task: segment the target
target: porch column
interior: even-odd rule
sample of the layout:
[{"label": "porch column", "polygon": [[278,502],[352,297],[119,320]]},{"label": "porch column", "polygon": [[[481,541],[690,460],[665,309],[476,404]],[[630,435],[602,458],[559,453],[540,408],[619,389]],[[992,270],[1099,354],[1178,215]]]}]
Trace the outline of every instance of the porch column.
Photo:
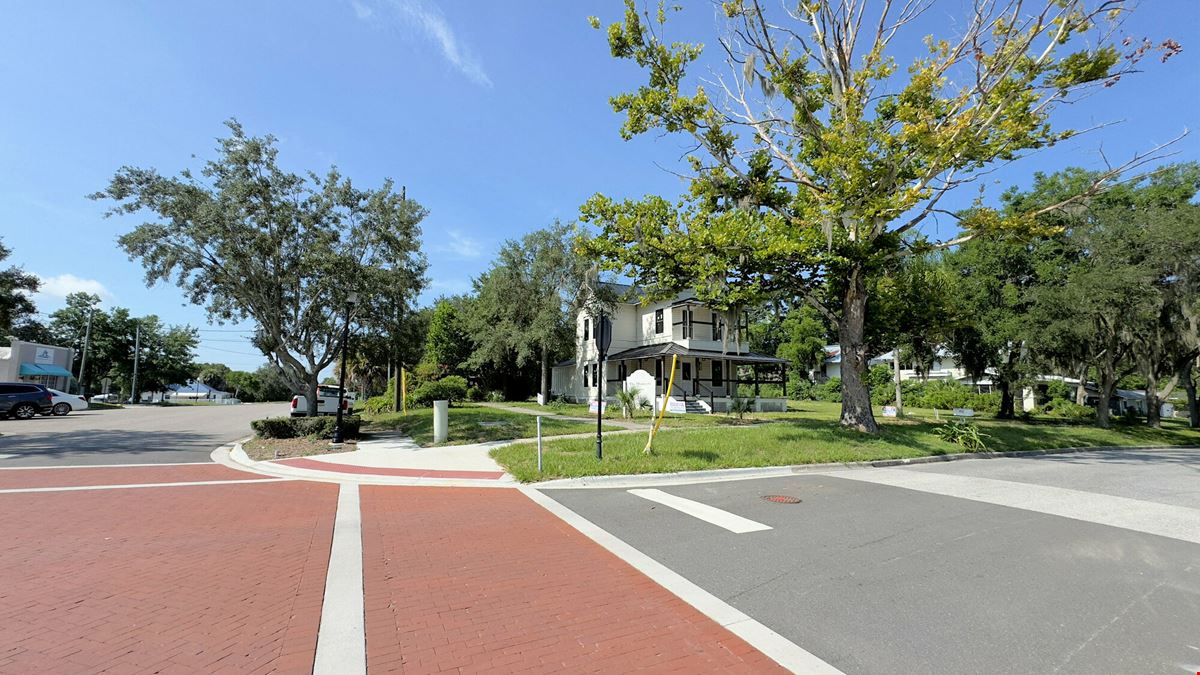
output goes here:
[{"label": "porch column", "polygon": [[754,394],[756,398],[760,396],[759,380],[760,378],[759,373],[758,366],[759,365],[755,364],[752,366],[752,370],[754,378]]},{"label": "porch column", "polygon": [[783,396],[785,399],[788,397],[787,390],[787,385],[788,377],[787,379],[788,369],[787,364],[782,364],[781,367],[782,380],[783,392]]}]

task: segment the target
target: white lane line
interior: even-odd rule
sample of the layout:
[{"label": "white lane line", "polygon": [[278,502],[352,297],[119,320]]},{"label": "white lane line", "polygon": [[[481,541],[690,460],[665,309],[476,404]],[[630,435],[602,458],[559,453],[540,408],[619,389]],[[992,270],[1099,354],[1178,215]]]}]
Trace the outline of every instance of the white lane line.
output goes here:
[{"label": "white lane line", "polygon": [[[0,467],[0,471],[10,471],[48,469],[94,469],[140,467],[210,465],[212,461],[194,462],[133,463],[119,464],[66,465],[19,466],[13,467]],[[23,456],[18,454],[2,454],[1,459]]]},{"label": "white lane line", "polygon": [[705,504],[666,493],[658,489],[629,489],[629,493],[639,497],[665,505],[694,517],[738,534],[760,531],[771,530],[769,526]]},{"label": "white lane line", "polygon": [[999,505],[1105,525],[1196,543],[1200,543],[1200,510],[1178,506],[1070,489],[992,479],[901,469],[863,469],[859,470],[825,472],[826,475]]},{"label": "white lane line", "polygon": [[809,652],[665,566],[646,555],[538,490],[525,486],[517,488],[535,502],[548,510],[589,538],[749,644],[791,672],[819,675],[840,675],[841,671]]},{"label": "white lane line", "polygon": [[0,494],[47,492],[58,492],[92,490],[136,489],[147,488],[221,485],[269,483],[294,480],[290,478],[268,478],[264,479],[247,479],[156,483],[72,486],[19,488],[0,489]]},{"label": "white lane line", "polygon": [[366,660],[362,558],[361,516],[358,484],[343,482],[340,488],[313,671],[314,675],[354,675],[366,673]]}]

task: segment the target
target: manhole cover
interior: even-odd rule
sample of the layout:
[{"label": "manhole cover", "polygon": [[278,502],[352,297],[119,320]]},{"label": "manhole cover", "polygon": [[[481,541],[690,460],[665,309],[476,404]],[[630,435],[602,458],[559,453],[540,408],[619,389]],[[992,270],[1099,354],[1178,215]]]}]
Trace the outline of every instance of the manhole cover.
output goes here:
[{"label": "manhole cover", "polygon": [[797,497],[788,495],[763,495],[762,499],[770,502],[784,504],[796,504],[801,503],[801,499]]}]

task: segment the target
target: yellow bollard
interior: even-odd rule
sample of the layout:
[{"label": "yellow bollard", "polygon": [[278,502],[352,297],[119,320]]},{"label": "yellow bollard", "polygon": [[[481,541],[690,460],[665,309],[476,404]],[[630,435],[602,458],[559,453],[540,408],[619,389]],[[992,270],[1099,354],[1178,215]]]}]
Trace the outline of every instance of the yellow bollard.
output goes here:
[{"label": "yellow bollard", "polygon": [[643,451],[646,454],[653,454],[652,445],[654,437],[660,426],[667,410],[668,400],[673,387],[675,376],[677,361],[677,355],[673,355],[670,375],[667,389],[663,397],[663,403],[658,417],[651,429],[647,443]]}]

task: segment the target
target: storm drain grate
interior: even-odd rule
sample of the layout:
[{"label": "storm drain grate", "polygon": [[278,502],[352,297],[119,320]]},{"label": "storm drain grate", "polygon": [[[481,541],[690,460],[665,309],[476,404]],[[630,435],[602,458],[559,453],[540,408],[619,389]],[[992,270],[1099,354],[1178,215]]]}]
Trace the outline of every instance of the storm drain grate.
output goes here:
[{"label": "storm drain grate", "polygon": [[788,495],[763,495],[761,498],[766,501],[783,504],[796,504],[801,503],[801,499],[797,497]]}]

